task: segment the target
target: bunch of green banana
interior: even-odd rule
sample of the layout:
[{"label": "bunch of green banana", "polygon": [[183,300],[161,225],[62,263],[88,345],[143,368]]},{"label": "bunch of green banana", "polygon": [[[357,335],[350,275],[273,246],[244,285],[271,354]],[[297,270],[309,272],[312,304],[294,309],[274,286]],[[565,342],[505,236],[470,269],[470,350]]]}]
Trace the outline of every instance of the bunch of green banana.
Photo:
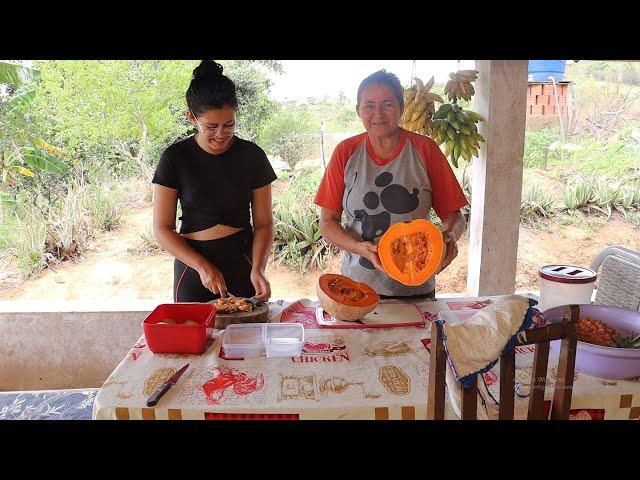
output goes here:
[{"label": "bunch of green banana", "polygon": [[475,91],[471,82],[475,81],[479,72],[476,70],[459,70],[458,72],[449,74],[450,79],[445,86],[444,92],[448,97],[449,100],[455,102],[458,97],[466,100],[470,100]]},{"label": "bunch of green banana", "polygon": [[444,145],[444,154],[451,159],[452,164],[457,168],[460,157],[468,161],[473,157],[478,157],[479,142],[485,142],[484,138],[478,132],[476,123],[484,120],[478,113],[468,110],[463,110],[459,105],[455,104],[442,104],[433,117],[431,136],[437,144]]},{"label": "bunch of green banana", "polygon": [[425,135],[430,135],[432,126],[432,119],[435,112],[435,100],[444,103],[444,100],[438,95],[429,91],[434,86],[434,78],[433,76],[425,85],[420,78],[414,77],[415,85],[404,90],[403,94],[404,102],[404,111],[400,121],[400,126],[406,129]]}]

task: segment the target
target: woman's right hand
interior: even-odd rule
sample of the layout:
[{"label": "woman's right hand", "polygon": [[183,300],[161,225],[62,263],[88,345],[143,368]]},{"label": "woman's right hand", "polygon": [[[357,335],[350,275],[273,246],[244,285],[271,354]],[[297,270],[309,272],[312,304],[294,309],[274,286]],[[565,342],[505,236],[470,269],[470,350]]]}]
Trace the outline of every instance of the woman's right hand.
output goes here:
[{"label": "woman's right hand", "polygon": [[227,293],[226,284],[223,276],[219,269],[209,262],[206,262],[198,271],[203,286],[209,290],[214,294],[220,294],[221,297],[225,297]]},{"label": "woman's right hand", "polygon": [[364,257],[368,260],[380,271],[385,271],[381,263],[379,256],[377,252],[377,245],[371,242],[365,241],[361,241],[357,243],[357,249],[356,253]]}]

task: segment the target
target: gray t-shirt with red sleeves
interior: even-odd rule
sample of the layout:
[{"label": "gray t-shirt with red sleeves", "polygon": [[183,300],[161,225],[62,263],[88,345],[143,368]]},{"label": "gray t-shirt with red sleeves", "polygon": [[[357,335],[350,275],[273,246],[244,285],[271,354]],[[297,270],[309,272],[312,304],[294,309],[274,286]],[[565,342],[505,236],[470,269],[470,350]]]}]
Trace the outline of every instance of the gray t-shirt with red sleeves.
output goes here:
[{"label": "gray t-shirt with red sleeves", "polygon": [[[411,142],[407,140],[398,157],[384,165],[378,165],[371,159],[367,151],[365,141],[354,151],[346,164],[344,174],[345,188],[342,205],[346,217],[343,223],[344,228],[358,237],[376,244],[391,225],[401,222],[419,219],[428,219],[432,204],[432,188],[425,166]],[[404,296],[425,294],[435,290],[435,276],[419,286],[407,286],[395,280],[376,268],[365,257],[345,251],[341,267],[342,274],[369,285],[382,295]]]}]

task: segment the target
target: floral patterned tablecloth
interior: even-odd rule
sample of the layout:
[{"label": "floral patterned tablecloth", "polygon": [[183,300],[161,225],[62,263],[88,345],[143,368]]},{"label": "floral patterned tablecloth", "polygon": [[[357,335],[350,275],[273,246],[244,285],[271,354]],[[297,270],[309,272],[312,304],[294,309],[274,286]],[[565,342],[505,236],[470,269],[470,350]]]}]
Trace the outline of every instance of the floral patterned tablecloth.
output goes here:
[{"label": "floral patterned tablecloth", "polygon": [[[317,303],[306,299],[291,302],[279,301],[269,303],[271,322],[298,322],[305,326],[305,343],[299,357],[227,359],[221,346],[222,331],[216,331],[202,355],[154,354],[148,349],[143,335],[98,391],[93,407],[93,419],[375,419],[426,419],[427,389],[429,367],[430,323],[441,310],[453,310],[463,318],[491,303],[491,297],[477,298],[443,298],[415,303],[425,320],[425,327],[369,328],[341,329],[320,327],[316,320]],[[577,372],[574,387],[571,415],[573,419],[640,419],[640,379],[621,381],[599,379]],[[533,359],[533,347],[518,347],[516,358],[516,390],[523,399],[527,397]],[[160,384],[186,363],[191,365],[177,384],[169,390],[154,408],[146,408],[146,400]],[[550,352],[546,399],[549,407],[556,372],[557,354]],[[492,393],[498,398],[499,377],[496,369],[483,374],[483,379]],[[454,413],[449,409],[446,416],[451,419]]]}]

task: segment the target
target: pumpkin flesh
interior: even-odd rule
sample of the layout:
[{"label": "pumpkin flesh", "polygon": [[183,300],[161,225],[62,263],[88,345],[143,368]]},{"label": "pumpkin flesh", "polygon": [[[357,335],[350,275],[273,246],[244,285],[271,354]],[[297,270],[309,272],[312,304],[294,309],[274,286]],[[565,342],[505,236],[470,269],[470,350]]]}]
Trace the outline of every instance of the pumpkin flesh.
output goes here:
[{"label": "pumpkin flesh", "polygon": [[324,310],[338,320],[354,321],[359,319],[376,308],[380,299],[379,295],[367,284],[355,281],[346,276],[335,274],[324,274],[319,279],[318,284],[316,289],[320,303]]},{"label": "pumpkin flesh", "polygon": [[378,245],[378,253],[382,264],[387,274],[396,280],[406,285],[416,286],[425,283],[436,271],[444,255],[444,244],[441,231],[427,220],[420,219],[414,221],[395,224],[386,231]]}]

